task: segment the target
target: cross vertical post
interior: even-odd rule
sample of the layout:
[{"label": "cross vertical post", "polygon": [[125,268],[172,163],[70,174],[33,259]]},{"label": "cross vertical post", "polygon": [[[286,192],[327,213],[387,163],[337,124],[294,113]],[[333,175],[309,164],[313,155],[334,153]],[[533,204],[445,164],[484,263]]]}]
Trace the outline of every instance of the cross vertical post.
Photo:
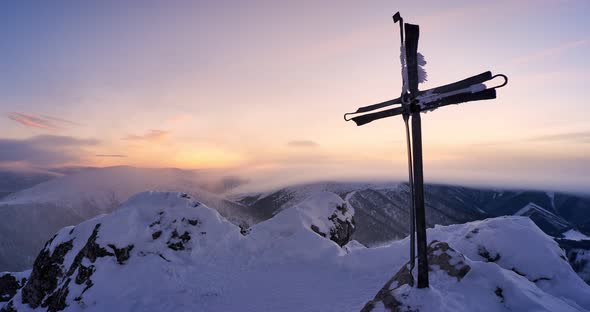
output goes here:
[{"label": "cross vertical post", "polygon": [[418,257],[418,288],[425,288],[429,286],[428,273],[427,244],[425,215],[423,173],[422,145],[421,122],[420,110],[416,106],[416,99],[418,95],[418,85],[419,81],[418,72],[418,58],[417,54],[419,35],[419,25],[405,24],[405,46],[408,88],[411,104],[410,108],[412,112],[411,117],[412,130],[413,180],[413,200],[415,213],[413,222],[415,222]]},{"label": "cross vertical post", "polygon": [[428,271],[427,246],[425,205],[424,198],[424,187],[422,149],[421,118],[419,112],[414,112],[412,116],[413,172],[414,192],[413,190],[414,199],[415,219],[416,237],[418,256],[418,279],[417,288],[425,288],[429,286]]}]

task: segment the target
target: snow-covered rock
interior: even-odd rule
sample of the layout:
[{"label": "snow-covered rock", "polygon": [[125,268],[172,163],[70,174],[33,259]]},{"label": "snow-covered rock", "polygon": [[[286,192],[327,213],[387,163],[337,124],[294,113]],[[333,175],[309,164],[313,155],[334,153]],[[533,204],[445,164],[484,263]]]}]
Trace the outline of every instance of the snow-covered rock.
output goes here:
[{"label": "snow-covered rock", "polygon": [[373,299],[366,304],[361,312],[380,311],[548,311],[580,311],[585,309],[573,302],[549,295],[525,278],[512,273],[495,264],[471,260],[452,248],[448,244],[443,242],[433,241],[428,248],[430,284],[429,288],[419,289],[413,287],[414,282],[407,265],[403,266],[401,270],[391,279],[384,286]]},{"label": "snow-covered rock", "polygon": [[[304,229],[310,229],[317,234],[335,242],[340,246],[344,246],[350,241],[355,229],[354,213],[354,209],[350,208],[338,195],[330,192],[317,192],[290,209],[284,210],[271,219],[253,228],[253,232],[264,231],[275,227],[279,232],[285,232],[285,228]],[[271,234],[265,232],[264,235]]]},{"label": "snow-covered rock", "polygon": [[[432,241],[428,250],[430,273],[430,287],[426,289],[411,288],[407,264],[378,292],[374,299],[368,302],[362,311],[587,311],[590,307],[590,289],[573,271],[558,244],[543,232],[528,218],[510,217],[501,217],[493,219],[473,222],[464,225],[438,226],[427,233]],[[415,270],[412,276],[418,276]]]},{"label": "snow-covered rock", "polygon": [[[327,311],[359,311],[407,260],[408,239],[377,248],[367,248],[353,240],[342,246],[328,237],[342,222],[352,226],[353,210],[340,208],[345,202],[334,193],[320,192],[245,231],[225,219],[218,212],[182,193],[148,192],[136,195],[111,214],[99,216],[73,227],[63,228],[48,242],[38,256],[26,282],[7,303],[0,303],[0,311]],[[437,227],[428,231],[429,237],[440,242],[431,244],[431,255],[439,257],[438,263],[433,257],[432,289],[421,292],[402,284],[397,290],[408,295],[408,301],[397,299],[404,304],[420,303],[425,311],[476,311],[494,308],[498,311],[590,311],[590,287],[580,279],[563,259],[564,254],[554,241],[540,230],[526,217],[492,219],[447,227]]]},{"label": "snow-covered rock", "polygon": [[272,218],[253,226],[247,236],[248,240],[245,246],[249,253],[258,254],[258,262],[289,262],[294,260],[299,261],[314,261],[343,254],[346,252],[339,247],[349,243],[354,229],[354,210],[346,208],[346,204],[338,195],[327,192],[319,192],[304,200],[298,205],[282,211]]}]

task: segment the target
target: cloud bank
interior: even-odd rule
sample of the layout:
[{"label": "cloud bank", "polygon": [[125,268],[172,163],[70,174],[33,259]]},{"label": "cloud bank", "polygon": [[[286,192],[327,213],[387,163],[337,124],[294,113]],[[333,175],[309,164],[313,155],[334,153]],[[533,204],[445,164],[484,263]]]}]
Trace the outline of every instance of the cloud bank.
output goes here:
[{"label": "cloud bank", "polygon": [[41,135],[25,139],[0,139],[0,163],[11,163],[18,162],[33,165],[46,166],[59,165],[74,162],[78,162],[85,158],[86,153],[83,148],[99,145],[99,141],[95,139],[81,139],[67,136]]}]

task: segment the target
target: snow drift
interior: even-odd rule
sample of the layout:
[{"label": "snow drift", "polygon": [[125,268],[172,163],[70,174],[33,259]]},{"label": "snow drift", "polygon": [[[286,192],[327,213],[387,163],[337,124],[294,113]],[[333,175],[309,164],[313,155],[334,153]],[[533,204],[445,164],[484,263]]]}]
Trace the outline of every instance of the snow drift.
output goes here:
[{"label": "snow drift", "polygon": [[[317,193],[246,231],[228,221],[217,212],[183,193],[148,192],[136,195],[114,212],[59,231],[43,248],[26,280],[6,303],[0,303],[0,311],[320,311],[360,311],[370,299],[370,309],[392,309],[392,305],[384,305],[378,291],[407,261],[408,239],[377,248],[366,248],[343,235],[354,229],[354,213],[338,195],[326,192]],[[507,217],[431,229],[428,237],[441,243],[431,243],[431,256],[440,257],[438,263],[433,257],[432,287],[428,290],[417,290],[401,283],[390,295],[404,306],[423,311],[509,311],[524,310],[547,311],[586,311],[590,309],[590,288],[573,271],[555,242],[525,217]]]}]

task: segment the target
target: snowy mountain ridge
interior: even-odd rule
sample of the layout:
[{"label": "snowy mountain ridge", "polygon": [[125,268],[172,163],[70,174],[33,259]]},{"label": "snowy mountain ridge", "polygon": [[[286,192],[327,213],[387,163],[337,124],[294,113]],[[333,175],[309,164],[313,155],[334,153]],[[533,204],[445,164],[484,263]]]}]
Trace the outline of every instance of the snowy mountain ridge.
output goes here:
[{"label": "snowy mountain ridge", "polygon": [[234,223],[239,224],[251,225],[260,221],[244,206],[204,190],[200,186],[206,183],[207,179],[194,172],[172,169],[147,169],[121,166],[105,168],[91,169],[50,180],[0,199],[0,262],[0,270],[22,270],[29,266],[47,238],[65,225],[77,224],[100,214],[111,212],[134,194],[148,190],[179,191],[190,194],[202,202],[216,209]]},{"label": "snowy mountain ridge", "polygon": [[[429,184],[425,186],[425,196],[428,226],[462,223],[496,216],[525,214],[530,217],[548,234],[559,237],[568,230],[573,229],[590,234],[590,199],[566,194],[551,192],[496,190],[476,189],[467,187]],[[350,201],[351,206],[357,210],[357,221],[360,225],[355,238],[365,244],[372,245],[407,236],[409,187],[406,183],[319,182],[285,187],[268,192],[247,194],[235,196],[234,200],[252,208],[263,219],[269,218],[277,212],[297,204],[301,199],[319,191],[333,192]]]},{"label": "snowy mountain ridge", "polygon": [[[254,226],[247,233],[224,218],[218,213],[184,193],[146,192],[135,196],[113,212],[60,230],[43,248],[24,284],[12,285],[18,289],[7,302],[0,302],[0,311],[254,311],[358,311],[364,308],[370,311],[398,311],[389,299],[394,299],[398,307],[414,311],[476,311],[590,311],[590,288],[572,270],[559,246],[529,219],[522,217],[503,217],[449,226],[438,226],[428,230],[431,249],[431,289],[418,290],[391,278],[392,273],[406,266],[408,250],[408,238],[377,248],[366,248],[354,241],[345,242],[322,234],[343,232],[343,228],[353,229],[354,209],[342,209],[348,204],[338,196],[329,192],[320,192]],[[392,293],[379,291],[382,285],[397,283]]]}]

